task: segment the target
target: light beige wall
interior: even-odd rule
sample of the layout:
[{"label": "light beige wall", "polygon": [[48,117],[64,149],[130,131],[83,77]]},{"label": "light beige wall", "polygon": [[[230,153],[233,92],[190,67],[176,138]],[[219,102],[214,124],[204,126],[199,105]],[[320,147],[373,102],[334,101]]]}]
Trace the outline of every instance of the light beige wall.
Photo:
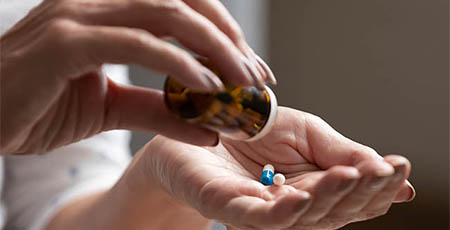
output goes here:
[{"label": "light beige wall", "polygon": [[418,195],[416,202],[404,205],[395,205],[391,212],[385,217],[362,224],[352,225],[346,229],[421,229],[448,229],[449,141],[449,47],[448,0],[375,0],[367,1],[355,0],[329,1],[319,0],[287,0],[285,1],[271,1],[271,20],[270,63],[279,81],[279,85],[275,89],[280,103],[319,115],[346,136],[371,146],[378,150],[381,154],[398,153],[405,155],[411,160],[413,167],[411,178],[417,189]]}]

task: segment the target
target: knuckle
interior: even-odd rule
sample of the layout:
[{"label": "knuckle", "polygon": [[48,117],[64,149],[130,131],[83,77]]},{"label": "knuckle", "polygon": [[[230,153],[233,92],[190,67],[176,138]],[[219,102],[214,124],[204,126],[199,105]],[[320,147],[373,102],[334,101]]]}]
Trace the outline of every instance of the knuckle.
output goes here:
[{"label": "knuckle", "polygon": [[358,144],[358,147],[355,148],[351,154],[351,158],[354,163],[357,163],[361,158],[361,156],[369,156],[373,157],[378,156],[378,154],[376,150],[368,146]]},{"label": "knuckle", "polygon": [[77,28],[76,24],[68,20],[60,19],[54,19],[49,22],[47,35],[48,35],[50,39],[58,43],[64,43],[69,41],[73,39],[74,38],[74,34],[76,34]]},{"label": "knuckle", "polygon": [[66,19],[54,19],[49,22],[47,29],[47,31],[44,36],[44,39],[48,41],[48,44],[52,46],[51,50],[48,52],[54,52],[59,55],[62,55],[67,58],[80,55],[83,51],[82,46],[82,36],[80,32],[80,28],[78,24]]},{"label": "knuckle", "polygon": [[372,155],[378,155],[377,151],[371,147],[367,146],[363,146],[361,150],[362,151],[365,153],[368,153]]},{"label": "knuckle", "polygon": [[323,120],[320,116],[313,114],[309,113],[305,113],[305,118],[304,122],[306,127],[308,128],[312,128],[314,129],[318,128],[329,127],[329,126],[324,119]]},{"label": "knuckle", "polygon": [[216,189],[217,183],[213,181],[211,182],[206,184],[199,192],[199,200],[197,209],[201,215],[202,215],[207,218],[213,218],[214,216],[214,205],[220,206],[222,204],[218,204],[213,201],[218,201],[216,198],[217,194]]},{"label": "knuckle", "polygon": [[[191,56],[186,52],[178,49],[179,48],[169,46],[168,48],[167,46],[167,53],[171,60],[171,64],[172,64],[174,68],[173,69],[174,74],[176,74],[180,76],[194,76],[196,64]],[[185,74],[188,73],[187,75]]]},{"label": "knuckle", "polygon": [[67,1],[60,1],[52,7],[51,12],[52,16],[55,18],[66,18],[75,15],[80,10],[77,10],[76,4],[75,2]]},{"label": "knuckle", "polygon": [[151,42],[151,35],[144,30],[140,29],[130,29],[128,33],[129,33],[128,36],[130,37],[132,46],[137,50],[141,50],[143,48],[148,47],[148,46]]},{"label": "knuckle", "polygon": [[237,42],[241,41],[244,37],[244,34],[242,30],[237,23],[233,23],[232,22],[228,23],[224,26],[225,34],[229,34],[228,35],[232,41]]},{"label": "knuckle", "polygon": [[183,12],[185,8],[183,2],[179,0],[167,0],[163,1],[154,1],[151,5],[152,8],[163,14],[174,14]]},{"label": "knuckle", "polygon": [[190,67],[191,66],[189,61],[187,57],[184,56],[186,55],[181,54],[177,54],[175,50],[171,51],[175,54],[172,55],[177,66],[179,66],[181,69],[188,70]]},{"label": "knuckle", "polygon": [[312,123],[321,123],[326,122],[319,116],[314,114],[308,113],[306,113],[306,116],[309,122],[310,121]]}]

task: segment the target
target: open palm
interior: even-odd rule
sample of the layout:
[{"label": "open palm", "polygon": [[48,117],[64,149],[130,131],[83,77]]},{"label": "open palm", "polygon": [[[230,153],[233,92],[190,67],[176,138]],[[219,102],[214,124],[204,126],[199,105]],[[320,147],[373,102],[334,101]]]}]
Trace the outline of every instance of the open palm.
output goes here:
[{"label": "open palm", "polygon": [[[400,156],[392,155],[383,158],[370,148],[354,142],[339,134],[318,117],[292,109],[280,107],[277,121],[269,134],[256,142],[242,142],[223,138],[217,147],[199,147],[179,142],[160,136],[156,137],[143,151],[150,161],[152,174],[159,180],[166,190],[177,198],[188,203],[206,217],[226,224],[229,228],[248,229],[335,229],[351,222],[372,218],[386,213],[392,203],[410,200],[414,195],[413,187],[406,181],[411,167],[408,160]],[[259,183],[262,167],[268,163],[274,165],[276,171],[284,174],[288,180],[284,186],[265,186]]]}]

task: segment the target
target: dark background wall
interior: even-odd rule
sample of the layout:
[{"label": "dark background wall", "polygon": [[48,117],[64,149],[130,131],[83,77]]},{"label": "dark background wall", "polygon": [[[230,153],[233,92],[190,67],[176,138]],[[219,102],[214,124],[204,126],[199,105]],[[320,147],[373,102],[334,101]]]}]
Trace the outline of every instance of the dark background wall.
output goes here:
[{"label": "dark background wall", "polygon": [[417,190],[417,200],[408,204],[394,205],[389,214],[384,217],[363,223],[350,225],[346,229],[448,229],[449,207],[448,192],[449,182],[449,46],[448,1],[440,0],[373,0],[369,1],[353,0],[332,1],[318,0],[270,1],[270,63],[280,83],[275,90],[281,104],[307,111],[320,116],[345,135],[353,139],[375,148],[380,154],[397,153],[407,156],[413,165],[411,179]]},{"label": "dark background wall", "polygon": [[[251,46],[268,61],[280,82],[274,89],[281,104],[319,115],[339,131],[348,137],[373,147],[382,155],[390,153],[402,154],[409,158],[413,166],[411,180],[417,190],[417,199],[411,203],[394,205],[388,214],[380,218],[348,226],[344,229],[393,229],[398,230],[449,229],[449,38],[448,0],[339,0],[286,0],[282,1],[252,0],[223,0],[225,4],[240,23]],[[137,84],[161,89],[164,79],[160,75],[134,66],[130,69],[132,81]],[[151,134],[134,133],[131,147],[135,151],[151,138]]]}]

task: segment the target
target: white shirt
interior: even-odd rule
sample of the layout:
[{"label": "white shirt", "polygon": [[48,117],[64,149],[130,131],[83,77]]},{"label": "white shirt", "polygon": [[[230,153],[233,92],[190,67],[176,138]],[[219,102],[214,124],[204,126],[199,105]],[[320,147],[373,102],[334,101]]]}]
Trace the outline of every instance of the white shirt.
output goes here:
[{"label": "white shirt", "polygon": [[[130,161],[129,139],[131,134],[126,131],[110,131],[55,150],[47,154],[31,156],[17,156],[0,158],[0,190],[2,194],[2,199],[0,205],[0,228],[18,230],[32,229],[43,230],[53,216],[69,202],[73,201],[80,197],[93,192],[110,188],[119,178]],[[0,35],[10,28],[19,20],[25,16],[30,9],[39,4],[41,0],[0,0]],[[103,68],[110,78],[121,83],[128,83],[128,72],[126,66],[108,65]]]}]

